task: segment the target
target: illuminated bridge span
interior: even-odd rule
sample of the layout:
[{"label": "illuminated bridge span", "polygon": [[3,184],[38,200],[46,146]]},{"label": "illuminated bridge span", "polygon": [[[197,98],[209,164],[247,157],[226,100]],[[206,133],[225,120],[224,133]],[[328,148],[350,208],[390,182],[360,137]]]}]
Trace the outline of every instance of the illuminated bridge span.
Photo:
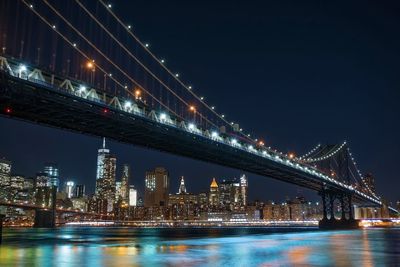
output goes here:
[{"label": "illuminated bridge span", "polygon": [[[87,1],[71,0],[54,3],[44,0],[31,2],[23,0],[19,1],[3,1],[3,7],[0,12],[1,25],[10,25],[1,29],[3,46],[0,61],[0,96],[1,114],[8,117],[92,135],[111,138],[115,140],[205,161],[242,170],[294,184],[317,191],[322,196],[324,208],[324,221],[335,222],[334,213],[335,200],[340,202],[342,213],[342,221],[353,221],[353,204],[382,206],[381,199],[367,185],[357,167],[346,143],[336,145],[318,146],[302,157],[281,153],[265,145],[262,140],[252,139],[236,122],[228,121],[225,115],[216,111],[216,107],[206,103],[205,98],[194,93],[194,88],[182,81],[180,75],[167,68],[165,59],[158,58],[133,32],[130,25],[125,24],[113,11],[111,6],[101,1]],[[109,18],[100,21],[98,17]]]}]

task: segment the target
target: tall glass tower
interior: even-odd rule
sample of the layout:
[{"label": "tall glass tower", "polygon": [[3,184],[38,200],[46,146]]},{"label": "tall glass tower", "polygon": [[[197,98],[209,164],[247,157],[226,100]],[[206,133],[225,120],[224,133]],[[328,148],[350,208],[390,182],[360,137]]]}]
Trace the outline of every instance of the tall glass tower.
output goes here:
[{"label": "tall glass tower", "polygon": [[44,173],[46,173],[48,177],[48,185],[49,187],[56,186],[58,191],[59,183],[59,170],[57,164],[53,163],[46,163],[44,167]]}]

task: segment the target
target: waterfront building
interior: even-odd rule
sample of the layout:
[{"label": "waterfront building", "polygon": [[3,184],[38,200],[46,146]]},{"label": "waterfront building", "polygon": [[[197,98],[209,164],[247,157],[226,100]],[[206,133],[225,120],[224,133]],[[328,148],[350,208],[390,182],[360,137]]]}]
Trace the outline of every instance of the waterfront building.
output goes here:
[{"label": "waterfront building", "polygon": [[107,212],[112,212],[115,200],[116,190],[116,158],[110,154],[110,150],[105,148],[105,139],[103,139],[103,147],[98,150],[97,164],[97,168],[96,187],[95,193],[97,197],[107,202]]},{"label": "waterfront building", "polygon": [[145,207],[162,206],[168,206],[169,180],[169,175],[166,169],[158,166],[155,170],[149,171],[146,172],[145,181],[145,188],[144,205]]},{"label": "waterfront building", "polygon": [[44,167],[44,169],[43,173],[47,174],[48,179],[48,183],[47,186],[52,187],[52,186],[56,186],[58,190],[59,184],[59,170],[57,164],[53,163],[46,163]]},{"label": "waterfront building", "polygon": [[239,205],[239,206],[244,207],[247,205],[247,201],[248,197],[247,198],[248,190],[248,180],[245,174],[243,174],[240,178],[240,193],[238,201]]},{"label": "waterfront building", "polygon": [[133,207],[137,206],[137,191],[132,184],[129,188],[129,206]]},{"label": "waterfront building", "polygon": [[214,177],[210,185],[209,200],[209,205],[214,208],[218,207],[220,202],[219,197],[219,192],[218,185],[215,179]]},{"label": "waterfront building", "polygon": [[74,196],[77,198],[81,198],[85,196],[85,185],[81,184],[78,184],[77,186],[76,184]]}]

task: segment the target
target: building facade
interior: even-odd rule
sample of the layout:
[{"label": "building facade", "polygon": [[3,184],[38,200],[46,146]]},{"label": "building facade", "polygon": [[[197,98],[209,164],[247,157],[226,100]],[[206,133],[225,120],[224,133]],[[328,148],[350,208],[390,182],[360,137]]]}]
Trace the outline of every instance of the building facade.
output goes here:
[{"label": "building facade", "polygon": [[157,167],[156,169],[151,171],[147,171],[145,177],[145,186],[144,205],[145,207],[164,206],[168,206],[169,182],[169,175],[166,169],[161,167]]}]

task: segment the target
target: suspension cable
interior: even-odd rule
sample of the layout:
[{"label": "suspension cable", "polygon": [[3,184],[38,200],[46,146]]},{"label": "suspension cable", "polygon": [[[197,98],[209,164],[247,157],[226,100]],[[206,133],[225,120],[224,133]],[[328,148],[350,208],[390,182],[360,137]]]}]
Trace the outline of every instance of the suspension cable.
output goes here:
[{"label": "suspension cable", "polygon": [[[89,56],[76,46],[75,46],[73,42],[71,41],[56,28],[54,28],[52,24],[49,22],[38,12],[34,9],[30,7],[32,6],[29,4],[24,0],[21,1],[36,15],[46,24],[58,34],[65,41],[71,46],[79,52],[82,56],[88,60],[92,60]],[[113,81],[121,87],[128,93],[132,96],[134,96],[133,93],[126,89],[124,85],[122,85],[119,81],[112,77],[110,77]],[[92,63],[103,73],[107,75],[107,73],[100,65],[95,62]],[[139,87],[146,92],[147,92],[140,84],[135,81],[135,80],[131,79],[134,84]],[[173,112],[176,116],[180,118],[181,117],[177,114]],[[158,101],[156,98],[154,100]],[[163,105],[162,103],[159,104]]]},{"label": "suspension cable", "polygon": [[[128,33],[128,34],[138,42],[161,67],[165,70],[180,84],[191,94],[201,103],[206,107],[221,120],[226,123],[229,127],[233,127],[232,126],[223,116],[219,114],[211,107],[191,90],[191,88],[182,82],[177,76],[173,74],[173,72],[166,67],[166,65],[161,62],[147,47],[133,32],[129,30],[119,17],[113,12],[103,0],[99,0],[99,1],[105,8],[114,18]],[[242,135],[247,139],[249,139],[252,141],[247,135],[241,132],[238,132]]]},{"label": "suspension cable", "polygon": [[[148,68],[135,56],[125,47],[106,27],[78,0],[74,0],[91,18],[93,20],[115,41],[124,50],[147,72],[162,85],[168,90],[183,103],[189,108],[190,104],[188,103],[178,95],[167,85]],[[203,115],[199,112],[195,111],[197,113],[208,122],[211,124],[213,123],[210,121]],[[43,1],[47,3],[47,0],[43,0]],[[215,127],[217,126],[213,124]]]},{"label": "suspension cable", "polygon": [[[101,55],[116,68],[133,83],[137,86],[144,91],[161,105],[165,107],[168,110],[180,118],[182,118],[181,117],[160,101],[143,87],[140,83],[135,80],[123,70],[108,57],[100,50],[89,40],[78,30],[64,17],[50,4],[45,0],[43,0],[53,11],[55,13],[70,27],[82,38],[94,49]],[[133,96],[132,92],[131,92],[121,85],[124,90],[128,92]],[[24,2],[25,4],[25,0],[23,0]]]}]

